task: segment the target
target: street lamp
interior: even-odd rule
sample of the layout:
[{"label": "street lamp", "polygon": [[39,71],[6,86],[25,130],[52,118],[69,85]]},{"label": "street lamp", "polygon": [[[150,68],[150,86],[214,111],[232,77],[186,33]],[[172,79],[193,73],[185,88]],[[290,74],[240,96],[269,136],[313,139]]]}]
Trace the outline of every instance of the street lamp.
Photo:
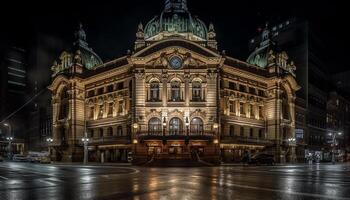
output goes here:
[{"label": "street lamp", "polygon": [[330,133],[327,135],[332,136],[332,163],[335,164],[335,151],[334,153],[335,149],[336,135],[338,134],[339,136],[342,135],[342,132],[338,132],[337,134],[335,133]]},{"label": "street lamp", "polygon": [[85,137],[84,137],[81,139],[84,145],[84,161],[83,161],[85,165],[87,163],[88,151],[87,147],[88,147],[89,138]]},{"label": "street lamp", "polygon": [[186,119],[186,123],[185,121],[186,129],[186,133],[188,137],[189,134],[189,121],[187,116]]},{"label": "street lamp", "polygon": [[10,160],[12,156],[12,145],[13,137],[8,137],[5,139],[9,142],[8,147],[8,156]]},{"label": "street lamp", "polygon": [[49,156],[51,156],[51,150],[50,145],[53,141],[53,139],[51,138],[47,138],[46,140],[48,144],[48,148]]},{"label": "street lamp", "polygon": [[289,143],[293,143],[297,140],[294,138],[289,138],[288,141]]},{"label": "street lamp", "polygon": [[166,124],[166,119],[164,116],[163,121],[163,136],[165,136]]},{"label": "street lamp", "polygon": [[10,123],[4,123],[3,125],[9,128],[9,134],[8,132],[9,137],[6,138],[9,143],[8,146],[9,144],[8,149],[9,150],[8,155],[9,159],[11,159],[12,151],[12,143],[13,139],[12,134],[12,127]]}]

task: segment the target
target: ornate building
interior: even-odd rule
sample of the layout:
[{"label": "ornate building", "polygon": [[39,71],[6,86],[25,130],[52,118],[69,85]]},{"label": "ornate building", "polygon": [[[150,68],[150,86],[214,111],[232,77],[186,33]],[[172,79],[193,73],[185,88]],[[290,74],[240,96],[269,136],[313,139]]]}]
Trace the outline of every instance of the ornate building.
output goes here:
[{"label": "ornate building", "polygon": [[104,63],[87,45],[85,33],[81,26],[76,34],[77,40],[72,51],[64,51],[53,67],[53,81],[51,86],[53,109],[53,139],[52,148],[53,156],[58,160],[82,161],[83,154],[82,137],[89,137],[89,160],[110,161],[124,161],[129,151],[133,151],[133,163],[140,164],[165,159],[196,160],[218,164],[221,159],[228,162],[238,160],[247,152],[267,151],[275,154],[276,161],[295,160],[294,130],[295,126],[295,91],[299,89],[294,76],[294,66],[285,52],[266,51],[266,66],[262,67],[232,58],[217,50],[216,34],[212,23],[208,27],[199,19],[192,16],[188,10],[186,0],[166,0],[164,9],[160,16],[152,19],[144,26],[140,24],[137,31],[134,51],[123,57]]}]

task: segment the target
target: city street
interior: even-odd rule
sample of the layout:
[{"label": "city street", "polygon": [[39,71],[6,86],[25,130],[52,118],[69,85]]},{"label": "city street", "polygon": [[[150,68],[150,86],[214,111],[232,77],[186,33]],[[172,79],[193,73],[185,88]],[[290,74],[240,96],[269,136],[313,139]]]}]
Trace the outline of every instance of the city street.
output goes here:
[{"label": "city street", "polygon": [[60,199],[64,200],[73,199],[201,199],[350,199],[350,164],[328,165],[330,164],[312,165],[266,166],[231,166],[188,168],[149,168],[129,166],[121,166],[91,165],[87,166],[62,164],[58,165],[49,165],[26,163],[4,162],[0,164],[0,200],[26,199],[35,200]]}]

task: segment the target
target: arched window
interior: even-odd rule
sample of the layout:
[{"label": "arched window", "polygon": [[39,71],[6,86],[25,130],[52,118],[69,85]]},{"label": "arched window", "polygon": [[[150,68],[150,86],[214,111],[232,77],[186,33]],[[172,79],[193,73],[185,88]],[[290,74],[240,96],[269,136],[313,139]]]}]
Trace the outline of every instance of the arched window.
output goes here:
[{"label": "arched window", "polygon": [[230,127],[229,134],[230,136],[234,136],[234,126],[232,124]]},{"label": "arched window", "polygon": [[255,116],[254,110],[254,106],[251,104],[249,104],[250,116],[252,118],[256,117]]},{"label": "arched window", "polygon": [[181,134],[183,129],[182,127],[183,127],[181,119],[180,119],[176,117],[175,117],[171,119],[169,123],[169,132],[172,136],[173,135]]},{"label": "arched window", "polygon": [[196,81],[192,83],[192,101],[201,101],[202,98],[201,93],[201,83],[198,81]]},{"label": "arched window", "polygon": [[131,134],[131,126],[129,125],[128,124],[126,128],[127,130],[127,136],[130,136]]},{"label": "arched window", "polygon": [[129,83],[129,97],[132,98],[133,92],[133,87],[132,80],[130,80]]},{"label": "arched window", "polygon": [[259,137],[260,139],[264,138],[263,134],[263,130],[261,129],[259,129]]},{"label": "arched window", "polygon": [[281,97],[282,101],[282,115],[283,119],[290,119],[289,112],[289,108],[287,95],[285,91],[284,90]]},{"label": "arched window", "polygon": [[253,128],[250,128],[250,132],[249,137],[252,138],[253,138],[254,134],[253,136]]},{"label": "arched window", "polygon": [[90,131],[90,138],[93,138],[94,136],[94,132],[92,128]]},{"label": "arched window", "polygon": [[240,127],[240,136],[243,137],[244,135],[244,127]]},{"label": "arched window", "polygon": [[123,134],[122,126],[118,126],[117,129],[117,134],[118,136],[122,136]]},{"label": "arched window", "polygon": [[95,108],[93,106],[89,108],[90,110],[89,114],[89,118],[92,119],[94,118],[94,110]]},{"label": "arched window", "polygon": [[181,100],[180,93],[180,82],[176,81],[172,81],[174,82],[171,82],[171,100],[174,101],[179,101]]},{"label": "arched window", "polygon": [[202,119],[196,117],[197,118],[193,118],[191,121],[190,128],[190,133],[193,134],[203,134],[203,123]]},{"label": "arched window", "polygon": [[103,136],[103,129],[101,127],[99,130],[99,137],[102,138]]},{"label": "arched window", "polygon": [[150,100],[153,101],[159,101],[160,99],[160,95],[159,82],[154,81],[150,83]]},{"label": "arched window", "polygon": [[150,119],[148,123],[148,130],[149,134],[154,135],[156,135],[162,132],[161,120],[159,118],[155,117],[154,117]]},{"label": "arched window", "polygon": [[108,137],[113,136],[113,128],[112,127],[108,127],[107,132],[107,136],[110,136]]},{"label": "arched window", "polygon": [[66,87],[64,87],[61,92],[60,97],[61,98],[60,105],[59,115],[59,119],[64,119],[68,117],[69,107],[69,98],[68,91]]}]

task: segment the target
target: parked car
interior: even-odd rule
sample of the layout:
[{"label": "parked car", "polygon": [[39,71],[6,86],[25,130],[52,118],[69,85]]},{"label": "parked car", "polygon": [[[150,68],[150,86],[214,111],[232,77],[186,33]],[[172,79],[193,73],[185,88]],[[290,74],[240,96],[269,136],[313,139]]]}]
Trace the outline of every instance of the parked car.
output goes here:
[{"label": "parked car", "polygon": [[252,157],[249,162],[249,164],[257,164],[255,165],[263,164],[274,165],[275,163],[274,156],[270,154],[262,153],[258,154],[257,154],[253,156]]},{"label": "parked car", "polygon": [[132,152],[130,152],[132,151],[128,152],[128,154],[127,158],[128,162],[132,162],[133,158],[132,157]]},{"label": "parked car", "polygon": [[19,154],[15,154],[15,156],[14,154],[12,159],[13,161],[22,162],[26,162],[30,161],[29,158],[23,155]]},{"label": "parked car", "polygon": [[51,158],[48,156],[42,156],[40,160],[40,163],[45,164],[47,164],[51,163]]},{"label": "parked car", "polygon": [[28,155],[27,158],[29,162],[38,163],[40,162],[41,158],[40,156],[36,155]]}]

